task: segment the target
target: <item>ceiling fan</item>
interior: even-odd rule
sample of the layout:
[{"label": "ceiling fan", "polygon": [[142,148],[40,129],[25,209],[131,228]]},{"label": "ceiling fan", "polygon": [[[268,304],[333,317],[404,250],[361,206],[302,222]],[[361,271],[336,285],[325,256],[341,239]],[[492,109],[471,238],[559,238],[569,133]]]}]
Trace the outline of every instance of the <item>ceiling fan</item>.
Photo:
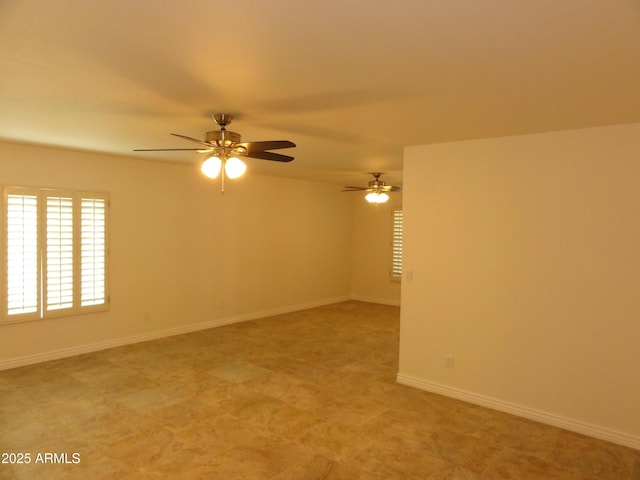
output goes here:
[{"label": "ceiling fan", "polygon": [[137,149],[133,151],[196,151],[200,153],[210,153],[211,155],[202,162],[201,167],[203,174],[210,178],[216,178],[221,173],[222,191],[224,193],[224,182],[225,176],[229,178],[236,178],[245,173],[246,165],[238,157],[246,157],[272,161],[287,162],[294,161],[294,157],[269,151],[295,147],[295,143],[285,140],[250,142],[241,142],[241,135],[235,132],[227,131],[225,127],[231,123],[233,116],[228,114],[221,113],[210,115],[214,121],[221,129],[207,132],[205,140],[201,140],[183,135],[170,133],[174,136],[199,144],[198,148]]},{"label": "ceiling fan", "polygon": [[369,192],[365,197],[366,200],[371,203],[384,203],[389,200],[389,196],[387,192],[398,192],[403,191],[401,187],[389,185],[386,185],[384,181],[380,180],[381,172],[371,172],[375,180],[368,182],[368,187],[345,186],[343,192],[365,191]]}]

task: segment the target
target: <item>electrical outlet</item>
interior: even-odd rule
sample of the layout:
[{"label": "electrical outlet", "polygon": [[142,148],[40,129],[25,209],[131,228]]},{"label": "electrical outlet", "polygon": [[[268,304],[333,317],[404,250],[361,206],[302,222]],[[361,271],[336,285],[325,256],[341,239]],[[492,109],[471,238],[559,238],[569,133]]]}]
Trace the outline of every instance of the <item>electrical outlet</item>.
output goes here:
[{"label": "electrical outlet", "polygon": [[454,359],[453,355],[449,354],[448,353],[445,357],[445,364],[446,368],[453,368],[454,364]]}]

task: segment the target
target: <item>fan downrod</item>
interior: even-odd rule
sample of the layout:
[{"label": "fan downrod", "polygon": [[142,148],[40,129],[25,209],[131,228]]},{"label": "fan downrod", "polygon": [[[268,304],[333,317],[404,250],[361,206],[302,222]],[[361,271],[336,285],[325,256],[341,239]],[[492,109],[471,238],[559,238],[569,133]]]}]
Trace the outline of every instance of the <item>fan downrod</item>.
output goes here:
[{"label": "fan downrod", "polygon": [[233,116],[229,114],[221,113],[211,115],[211,117],[216,124],[220,126],[220,130],[206,132],[206,141],[214,143],[221,147],[230,147],[235,143],[239,143],[241,140],[241,135],[238,133],[226,130],[226,126],[231,123]]},{"label": "fan downrod", "polygon": [[225,127],[229,124],[230,124],[234,117],[232,115],[223,113],[217,113],[219,114],[215,114],[211,115],[211,117],[216,124],[220,126],[222,130],[225,130]]}]

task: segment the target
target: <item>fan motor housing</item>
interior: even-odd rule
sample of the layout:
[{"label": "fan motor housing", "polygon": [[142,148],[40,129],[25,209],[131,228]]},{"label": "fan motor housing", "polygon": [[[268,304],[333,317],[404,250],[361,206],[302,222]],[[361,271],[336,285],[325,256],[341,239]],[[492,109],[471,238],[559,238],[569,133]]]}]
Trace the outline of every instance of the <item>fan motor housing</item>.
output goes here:
[{"label": "fan motor housing", "polygon": [[241,139],[241,135],[235,132],[224,130],[217,130],[213,131],[206,132],[206,141],[209,142],[216,143],[221,146],[229,146],[235,143],[239,143]]}]

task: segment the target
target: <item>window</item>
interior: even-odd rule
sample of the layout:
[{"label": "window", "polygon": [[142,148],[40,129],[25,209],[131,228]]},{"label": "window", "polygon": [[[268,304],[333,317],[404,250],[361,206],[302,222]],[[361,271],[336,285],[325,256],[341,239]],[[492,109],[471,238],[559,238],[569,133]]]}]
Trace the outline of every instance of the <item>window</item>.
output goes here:
[{"label": "window", "polygon": [[392,277],[400,279],[402,276],[402,264],[403,242],[403,211],[398,209],[399,210],[392,210],[392,267],[391,271]]},{"label": "window", "polygon": [[0,246],[2,253],[2,321],[20,321],[108,309],[107,276],[107,258],[108,252],[107,235],[108,199],[107,194],[13,187],[4,187],[3,194],[2,224],[4,228]]}]

